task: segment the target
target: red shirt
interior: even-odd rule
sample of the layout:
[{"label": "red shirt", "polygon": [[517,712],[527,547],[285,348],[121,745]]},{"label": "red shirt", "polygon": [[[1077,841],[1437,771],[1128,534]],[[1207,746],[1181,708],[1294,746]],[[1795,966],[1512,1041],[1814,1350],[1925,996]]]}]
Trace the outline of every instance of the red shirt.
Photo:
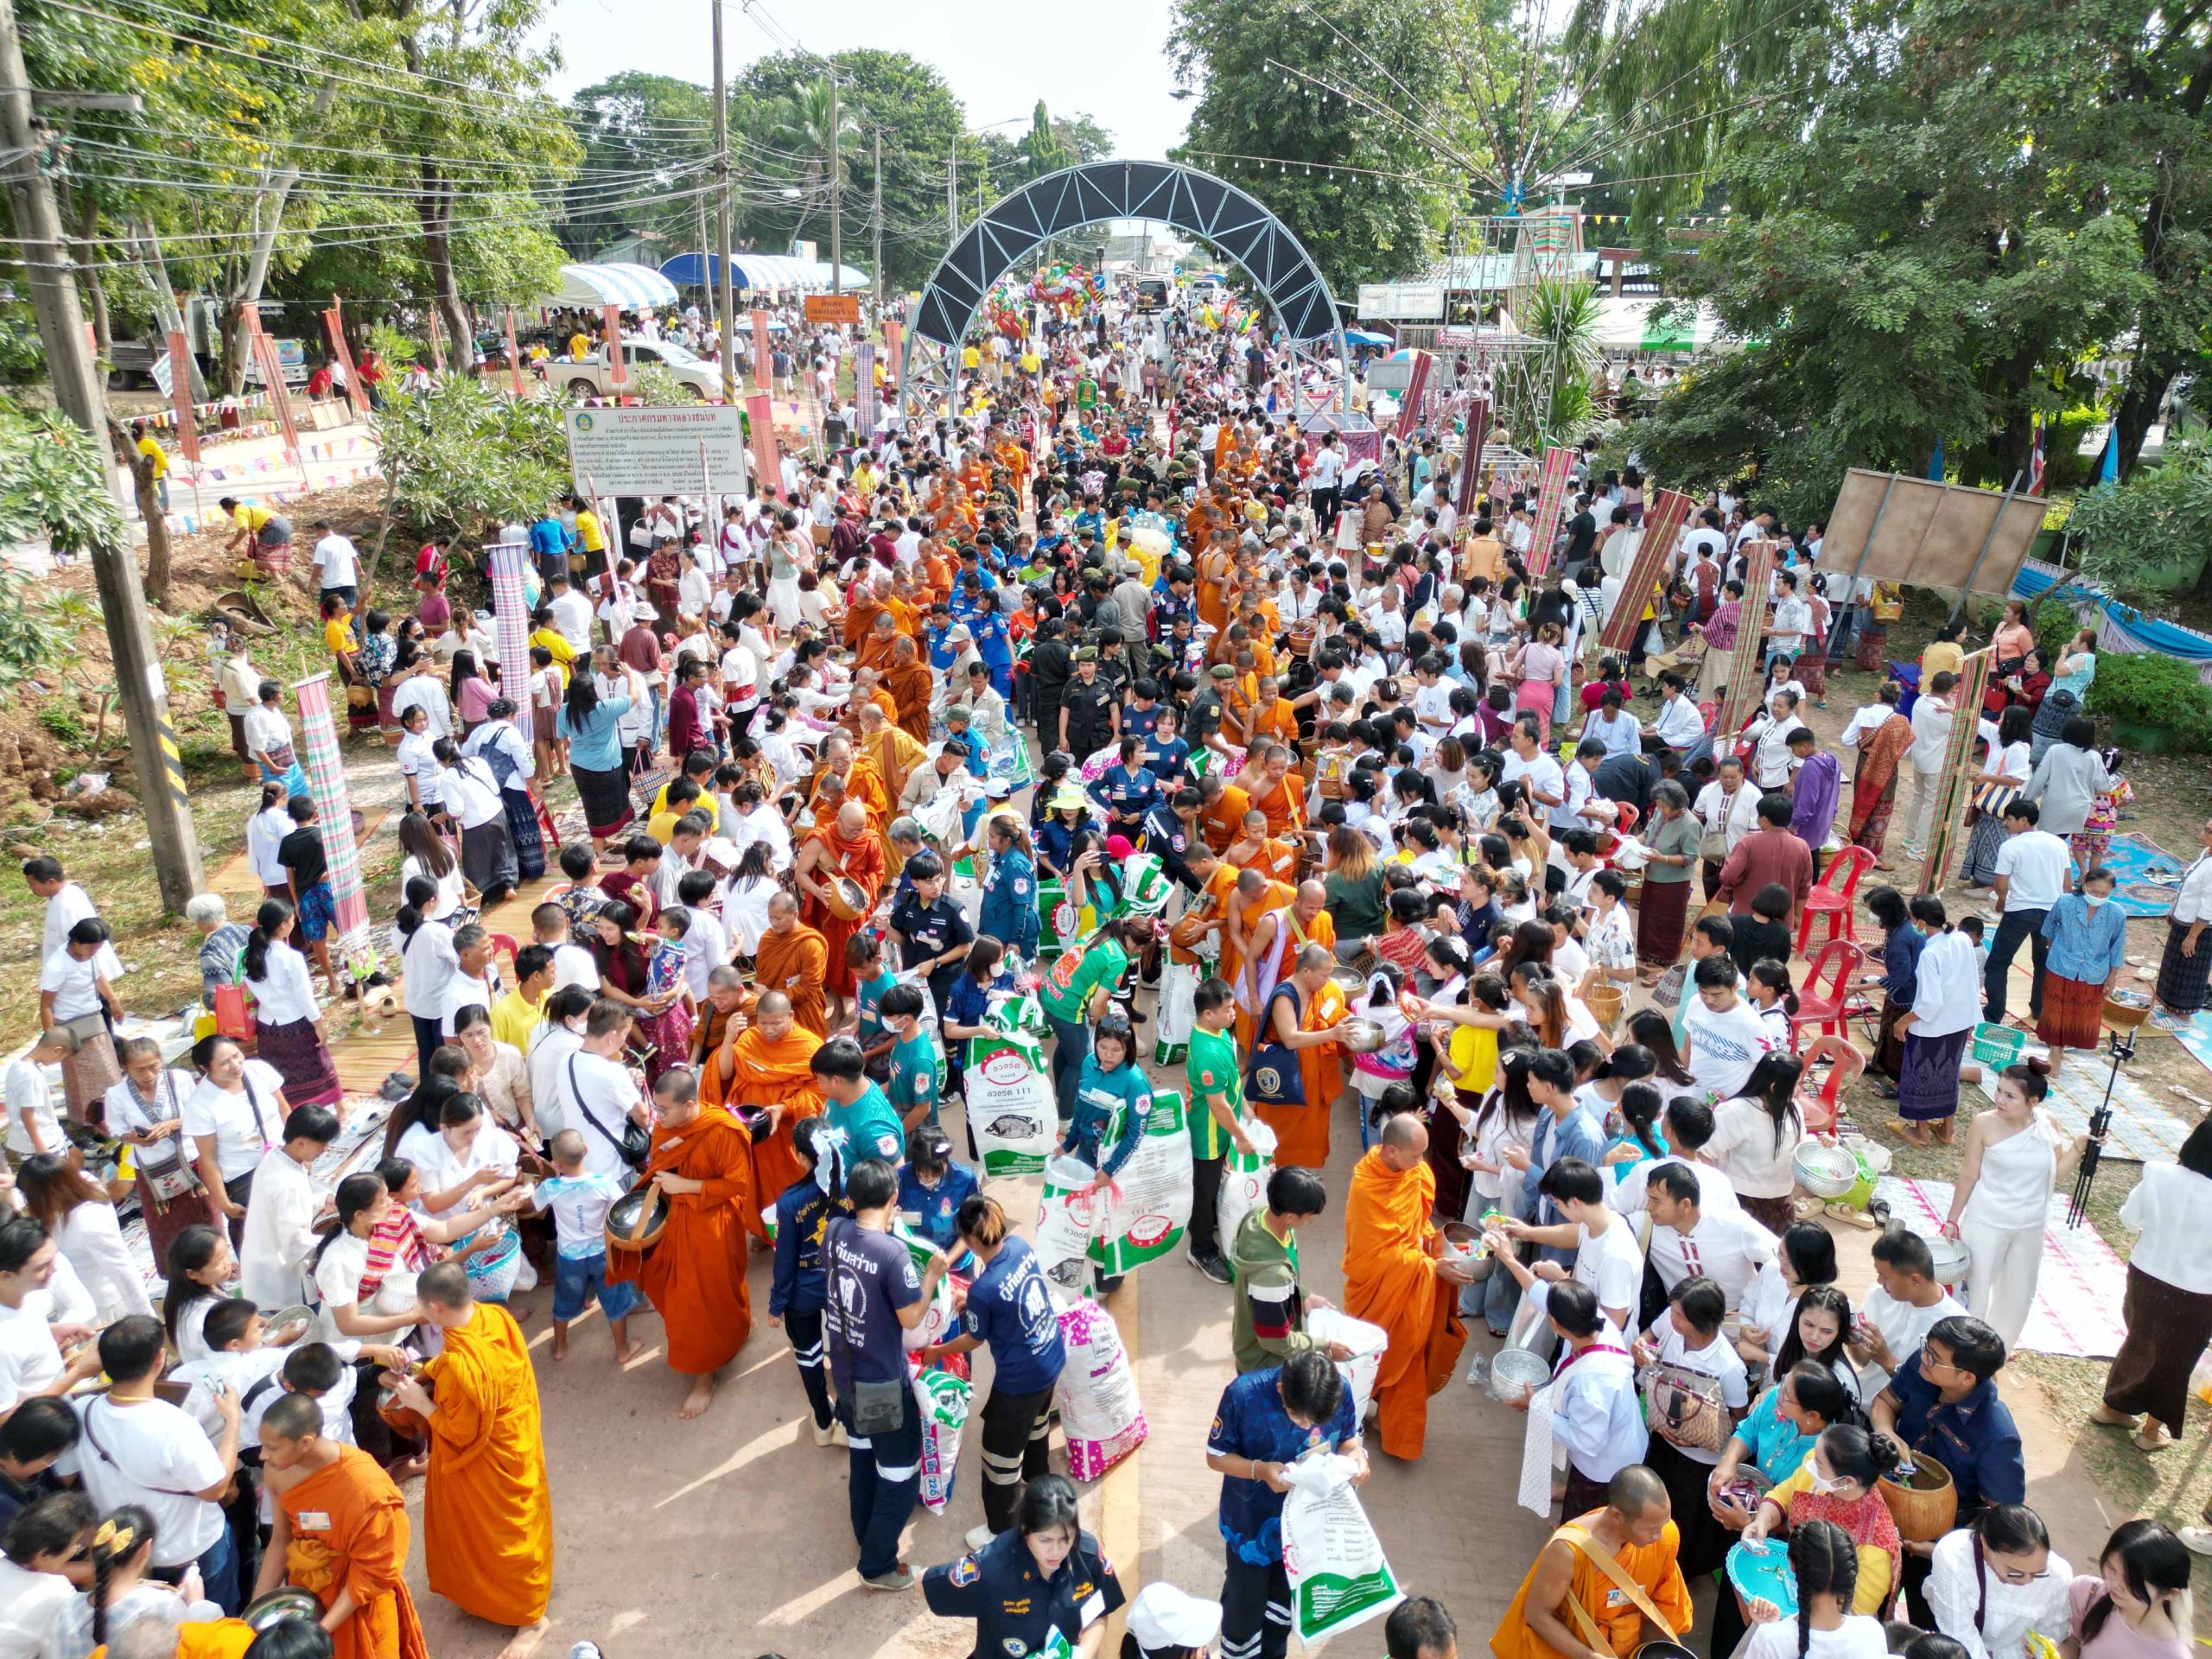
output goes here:
[{"label": "red shirt", "polygon": [[1806,844],[1787,828],[1764,827],[1745,836],[1724,862],[1718,897],[1729,904],[1731,915],[1750,914],[1753,898],[1770,883],[1782,886],[1792,895],[1792,921],[1811,888],[1813,878],[1811,854]]}]

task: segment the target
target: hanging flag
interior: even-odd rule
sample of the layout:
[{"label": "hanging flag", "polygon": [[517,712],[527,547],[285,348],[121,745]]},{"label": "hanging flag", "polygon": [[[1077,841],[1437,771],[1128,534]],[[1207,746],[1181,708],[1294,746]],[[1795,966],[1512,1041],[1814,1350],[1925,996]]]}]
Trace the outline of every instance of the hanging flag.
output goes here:
[{"label": "hanging flag", "polygon": [[2043,493],[2046,470],[2046,433],[2043,418],[2038,415],[2034,420],[2032,445],[2025,493],[2037,496]]},{"label": "hanging flag", "polygon": [[1945,475],[1943,450],[1942,442],[1940,436],[1936,439],[1926,476],[1931,481],[1942,482]]},{"label": "hanging flag", "polygon": [[2119,463],[2117,425],[2115,422],[2109,429],[2102,459],[2099,479],[2100,484],[2116,485],[2119,480]]}]

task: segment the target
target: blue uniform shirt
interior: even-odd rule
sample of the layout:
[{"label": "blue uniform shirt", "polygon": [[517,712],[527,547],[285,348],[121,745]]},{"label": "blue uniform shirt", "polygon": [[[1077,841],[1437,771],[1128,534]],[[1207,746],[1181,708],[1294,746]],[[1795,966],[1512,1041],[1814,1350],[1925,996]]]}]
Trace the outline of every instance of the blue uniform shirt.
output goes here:
[{"label": "blue uniform shirt", "polygon": [[[1142,1139],[1152,1102],[1148,1081],[1138,1065],[1128,1062],[1109,1072],[1101,1069],[1095,1052],[1084,1057],[1065,1149],[1105,1176],[1116,1174],[1132,1155]],[[1122,1132],[1110,1147],[1100,1144],[1111,1129],[1116,1109],[1122,1109]]]},{"label": "blue uniform shirt", "polygon": [[1179,736],[1164,740],[1147,733],[1141,753],[1142,766],[1154,775],[1163,792],[1183,782],[1186,777],[1190,745]]},{"label": "blue uniform shirt", "polygon": [[880,1157],[895,1166],[904,1161],[904,1133],[899,1114],[894,1110],[880,1088],[870,1081],[856,1101],[849,1105],[833,1100],[826,1102],[823,1116],[830,1128],[844,1133],[851,1164],[872,1157]]},{"label": "blue uniform shirt", "polygon": [[979,1190],[975,1173],[957,1161],[950,1161],[934,1187],[924,1186],[911,1163],[900,1168],[898,1207],[904,1215],[921,1217],[918,1230],[943,1250],[954,1251],[958,1238],[957,1213],[963,1202]]},{"label": "blue uniform shirt", "polygon": [[[1240,1375],[1224,1389],[1205,1445],[1209,1455],[1245,1458],[1261,1461],[1293,1462],[1316,1447],[1336,1448],[1357,1437],[1351,1388],[1342,1389],[1337,1412],[1327,1424],[1304,1429],[1293,1423],[1280,1397],[1280,1366]],[[1219,1508],[1219,1529],[1227,1543],[1243,1561],[1269,1566],[1281,1560],[1281,1517],[1285,1495],[1273,1491],[1263,1481],[1224,1475]]]},{"label": "blue uniform shirt", "polygon": [[[1020,952],[1025,958],[1033,958],[1042,925],[1038,906],[1036,871],[1031,859],[1011,846],[1003,854],[992,854],[984,880],[978,931]],[[952,995],[960,995],[957,982]]]},{"label": "blue uniform shirt", "polygon": [[1095,787],[1095,795],[1106,806],[1110,822],[1118,824],[1130,819],[1141,819],[1158,801],[1160,793],[1155,775],[1141,765],[1135,772],[1118,763],[1107,769]]},{"label": "blue uniform shirt", "polygon": [[922,1580],[923,1597],[931,1611],[942,1617],[975,1620],[974,1659],[1020,1659],[1043,1652],[1057,1630],[1072,1648],[1085,1629],[1123,1605],[1124,1595],[1110,1565],[1092,1534],[1080,1533],[1077,1546],[1048,1581],[1041,1575],[1033,1555],[1016,1529],[1009,1529],[981,1549],[927,1570]]},{"label": "blue uniform shirt", "polygon": [[927,626],[925,632],[929,662],[932,670],[941,673],[950,669],[956,659],[956,649],[948,642],[952,626],[949,622],[944,627]]},{"label": "blue uniform shirt", "polygon": [[1885,1390],[1899,1402],[1897,1437],[1910,1451],[1924,1452],[1940,1461],[1953,1478],[1962,1516],[1983,1504],[2024,1503],[2024,1475],[2020,1434],[1993,1380],[1984,1382],[1958,1402],[1947,1403],[1921,1373],[1921,1350],[1916,1350],[1897,1370]]},{"label": "blue uniform shirt", "polygon": [[1053,1386],[1065,1363],[1065,1354],[1054,1303],[1029,1243],[1010,1233],[989,1263],[970,1286],[963,1319],[963,1333],[984,1342],[993,1355],[996,1388],[1012,1394],[1034,1393]]},{"label": "blue uniform shirt", "polygon": [[788,1311],[813,1312],[823,1308],[825,1297],[825,1277],[821,1252],[827,1218],[836,1206],[810,1172],[789,1185],[776,1201],[777,1233],[768,1313],[777,1318]]}]

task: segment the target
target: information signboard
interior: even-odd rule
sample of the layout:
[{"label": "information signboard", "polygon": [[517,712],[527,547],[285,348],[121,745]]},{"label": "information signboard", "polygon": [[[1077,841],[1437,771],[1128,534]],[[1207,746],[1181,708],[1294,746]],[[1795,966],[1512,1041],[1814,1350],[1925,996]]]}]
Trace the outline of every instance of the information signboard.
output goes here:
[{"label": "information signboard", "polygon": [[744,492],[747,475],[741,410],[724,404],[685,407],[576,408],[565,410],[572,474],[580,492],[604,496]]}]

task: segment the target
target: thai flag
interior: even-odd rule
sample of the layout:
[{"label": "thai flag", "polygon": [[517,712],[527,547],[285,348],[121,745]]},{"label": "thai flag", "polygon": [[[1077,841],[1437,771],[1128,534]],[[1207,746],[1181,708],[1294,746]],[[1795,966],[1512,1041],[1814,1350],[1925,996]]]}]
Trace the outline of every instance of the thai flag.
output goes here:
[{"label": "thai flag", "polygon": [[2028,472],[2026,493],[2037,496],[2043,493],[2046,469],[2046,434],[2043,418],[2039,416],[2034,420],[2033,442]]}]

